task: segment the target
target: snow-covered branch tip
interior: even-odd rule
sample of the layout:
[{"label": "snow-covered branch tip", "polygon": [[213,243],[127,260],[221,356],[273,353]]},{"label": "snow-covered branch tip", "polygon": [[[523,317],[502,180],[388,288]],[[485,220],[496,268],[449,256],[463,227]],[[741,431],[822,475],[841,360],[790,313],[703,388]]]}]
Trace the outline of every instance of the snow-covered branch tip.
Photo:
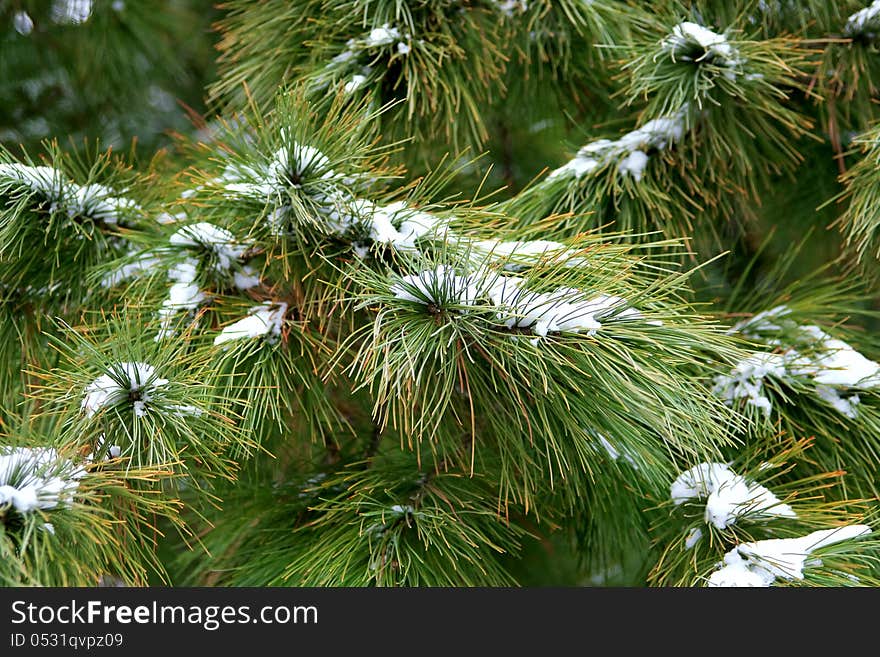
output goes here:
[{"label": "snow-covered branch tip", "polygon": [[102,409],[130,402],[136,416],[142,417],[146,414],[157,390],[168,384],[168,380],[158,376],[154,367],[144,362],[125,362],[115,364],[105,373],[94,380],[86,387],[81,405],[82,410],[87,417],[91,417]]},{"label": "snow-covered branch tip", "polygon": [[681,140],[685,132],[688,108],[686,107],[673,114],[646,122],[643,126],[624,135],[616,140],[600,139],[583,146],[572,160],[554,171],[548,176],[548,180],[563,177],[572,177],[579,179],[600,169],[616,161],[618,174],[631,176],[636,182],[640,181],[649,160],[651,152],[664,150]]},{"label": "snow-covered branch tip", "polygon": [[[783,503],[767,488],[733,472],[726,463],[706,462],[697,465],[679,475],[670,487],[670,496],[676,506],[692,500],[705,500],[704,521],[721,530],[735,524],[739,517],[764,518],[777,516],[795,518],[796,514],[790,505]],[[691,546],[697,541],[693,540]]]},{"label": "snow-covered branch tip", "polygon": [[[468,306],[478,306],[487,300],[495,307],[494,321],[499,328],[511,329],[529,329],[536,337],[534,343],[552,333],[585,333],[590,337],[601,329],[604,321],[633,321],[644,320],[642,313],[629,305],[624,298],[603,294],[591,295],[577,288],[560,287],[550,292],[542,293],[527,289],[524,279],[514,276],[506,276],[483,270],[460,275],[451,266],[439,265],[433,269],[425,270],[417,274],[405,276],[391,286],[391,291],[396,298],[425,305],[434,315],[452,307],[459,313],[468,313]],[[656,325],[662,323],[655,320],[647,323]]]},{"label": "snow-covered branch tip", "polygon": [[244,261],[249,246],[238,241],[232,233],[226,229],[207,222],[200,222],[179,228],[169,239],[170,246],[189,254],[183,261],[175,263],[168,271],[168,278],[173,282],[159,312],[160,330],[155,339],[160,340],[173,334],[172,325],[176,314],[185,311],[192,311],[208,301],[208,297],[198,284],[199,269],[208,271],[225,286],[244,291],[260,285],[261,279],[258,273]]},{"label": "snow-covered branch tip", "polygon": [[711,587],[769,587],[778,579],[788,581],[803,580],[805,576],[804,570],[808,567],[818,567],[823,564],[819,558],[810,558],[813,551],[835,543],[854,539],[871,533],[871,528],[865,525],[851,525],[813,532],[803,537],[786,539],[771,539],[739,544],[729,551],[708,579],[707,585]]},{"label": "snow-covered branch tip", "polygon": [[747,60],[741,57],[737,48],[730,44],[726,36],[693,22],[685,21],[675,26],[670,34],[663,42],[663,46],[675,60],[698,62],[706,62],[725,69],[723,75],[733,82],[742,72],[742,68]]},{"label": "snow-covered branch tip", "polygon": [[348,72],[348,78],[343,87],[345,93],[351,94],[365,86],[374,70],[370,63],[374,55],[382,49],[393,49],[394,56],[406,56],[411,52],[413,39],[412,35],[401,32],[399,28],[388,23],[384,23],[360,37],[347,40],[345,48],[332,58],[317,78],[320,85],[325,85],[339,72]]},{"label": "snow-covered branch tip", "polygon": [[[53,509],[60,505],[69,506],[82,478],[86,473],[85,469],[60,456],[54,448],[0,447],[0,509],[9,506],[20,514],[28,514],[40,509]],[[48,531],[54,531],[49,523],[44,526]]]},{"label": "snow-covered branch tip", "polygon": [[15,199],[26,196],[36,196],[38,201],[48,203],[48,210],[53,213],[64,212],[71,218],[85,217],[107,225],[125,225],[128,219],[141,211],[140,206],[132,200],[119,195],[113,190],[103,185],[95,183],[80,185],[71,180],[61,171],[55,168],[46,166],[32,166],[19,163],[0,163],[0,195]]},{"label": "snow-covered branch tip", "polygon": [[264,337],[271,343],[277,342],[280,338],[284,320],[288,307],[286,303],[280,302],[275,303],[268,301],[250,308],[246,317],[227,326],[214,338],[214,344],[218,345],[237,340]]},{"label": "snow-covered branch tip", "polygon": [[[817,397],[848,418],[855,419],[858,415],[859,394],[844,395],[849,389],[866,390],[880,386],[880,364],[867,358],[844,341],[833,337],[816,325],[801,326],[786,317],[792,311],[785,306],[776,306],[734,326],[728,333],[739,333],[751,339],[760,340],[775,348],[774,352],[756,353],[736,365],[730,375],[716,375],[713,392],[731,406],[735,400],[744,399],[746,404],[760,408],[768,417],[772,410],[772,402],[764,391],[764,379],[769,376],[782,380],[797,378],[812,384]],[[795,345],[786,344],[778,337],[767,337],[778,334],[782,329],[786,331],[788,339]]]},{"label": "snow-covered branch tip", "polygon": [[851,37],[860,37],[871,40],[875,39],[880,33],[880,0],[875,0],[869,6],[862,9],[849,16],[844,27],[844,35]]}]

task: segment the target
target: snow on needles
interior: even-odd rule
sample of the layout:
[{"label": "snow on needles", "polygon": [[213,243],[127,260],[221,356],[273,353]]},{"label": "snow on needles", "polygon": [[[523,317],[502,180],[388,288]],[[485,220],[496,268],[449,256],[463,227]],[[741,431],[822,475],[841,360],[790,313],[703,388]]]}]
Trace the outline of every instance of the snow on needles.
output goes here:
[{"label": "snow on needles", "polygon": [[745,399],[747,404],[752,405],[762,410],[768,416],[772,409],[771,400],[763,393],[763,381],[766,376],[784,377],[786,373],[785,358],[782,354],[766,353],[755,353],[737,364],[730,375],[716,375],[712,392],[723,400],[730,406],[735,399]]},{"label": "snow on needles", "polygon": [[448,306],[457,306],[458,313],[467,312],[466,306],[475,306],[487,299],[495,309],[495,320],[508,329],[529,329],[541,339],[551,333],[561,332],[595,334],[605,318],[620,320],[643,320],[642,312],[628,306],[627,301],[621,297],[602,294],[591,295],[576,288],[560,287],[548,292],[537,292],[526,287],[523,279],[513,276],[502,276],[485,270],[459,275],[453,267],[439,265],[433,269],[423,271],[418,274],[404,276],[390,288],[396,298],[431,306],[433,312],[440,312]]},{"label": "snow on needles", "polygon": [[308,181],[330,180],[337,176],[330,166],[330,159],[317,148],[287,139],[286,134],[282,132],[282,140],[286,143],[274,151],[272,155],[257,165],[235,163],[228,165],[217,181],[231,194],[253,197],[263,200],[276,197],[283,198],[289,189],[299,189]]},{"label": "snow on needles", "polygon": [[599,169],[614,161],[618,161],[618,173],[632,176],[636,182],[640,181],[649,160],[648,150],[663,150],[681,140],[685,131],[686,108],[672,115],[652,120],[616,140],[600,139],[583,146],[572,160],[551,173],[547,179],[552,179],[563,176],[572,176],[578,179]]},{"label": "snow on needles", "polygon": [[813,551],[841,541],[854,539],[871,533],[871,528],[865,525],[853,525],[816,531],[802,537],[785,539],[772,539],[739,544],[729,551],[708,580],[708,587],[770,587],[777,579],[788,580],[803,580],[805,567],[813,567],[821,565],[821,560],[809,557]]},{"label": "snow on needles", "polygon": [[760,408],[768,416],[772,409],[771,399],[763,392],[764,378],[769,376],[789,380],[800,378],[812,384],[817,397],[848,418],[853,419],[858,416],[859,394],[846,395],[846,389],[866,390],[880,386],[880,364],[867,358],[845,341],[835,338],[816,325],[799,325],[790,318],[791,310],[785,306],[778,306],[739,323],[728,332],[738,332],[752,340],[760,340],[777,349],[774,353],[755,353],[737,364],[729,375],[716,375],[713,392],[729,405],[738,399],[745,399],[747,404]]},{"label": "snow on needles", "polygon": [[118,405],[123,402],[131,401],[134,412],[139,417],[146,415],[150,402],[158,389],[168,384],[168,380],[158,376],[154,367],[144,362],[123,362],[112,365],[107,372],[94,380],[86,387],[81,406],[87,417],[91,417],[101,409]]},{"label": "snow on needles", "polygon": [[419,303],[434,307],[438,312],[448,305],[474,305],[484,292],[485,279],[478,274],[458,275],[452,267],[439,265],[433,269],[401,277],[400,281],[392,285],[391,290],[396,298]]},{"label": "snow on needles", "polygon": [[244,245],[238,243],[232,233],[225,229],[207,222],[200,222],[183,227],[170,236],[169,241],[173,246],[194,247],[199,247],[209,252],[214,258],[214,267],[222,272],[232,268],[232,264],[240,259],[246,250]]},{"label": "snow on needles", "polygon": [[783,503],[767,488],[733,472],[726,463],[704,462],[680,474],[670,487],[670,495],[676,506],[695,499],[706,499],[704,518],[706,522],[722,530],[735,523],[738,517],[746,516],[754,518],[775,516],[797,517],[790,505]]},{"label": "snow on needles", "polygon": [[69,504],[72,496],[79,486],[79,481],[86,473],[84,468],[76,465],[67,459],[61,458],[56,450],[51,448],[0,447],[0,507],[10,505],[18,512],[22,514],[31,512],[37,509],[50,509],[62,504]]},{"label": "snow on needles", "polygon": [[171,246],[188,251],[191,255],[169,268],[168,277],[173,282],[159,312],[160,330],[155,339],[160,340],[171,335],[174,318],[178,312],[194,310],[209,299],[197,283],[200,258],[206,258],[210,271],[224,279],[225,285],[231,283],[236,289],[246,290],[259,285],[261,281],[259,274],[251,267],[243,263],[247,249],[246,245],[238,242],[233,234],[226,229],[207,222],[201,222],[185,226],[173,233],[169,239]]},{"label": "snow on needles", "polygon": [[871,37],[875,36],[880,28],[880,0],[875,0],[870,5],[851,15],[846,22],[844,29],[844,34],[848,36],[854,36],[863,35]]},{"label": "snow on needles", "polygon": [[495,4],[502,13],[509,17],[513,17],[515,13],[525,13],[528,9],[528,4],[527,0],[495,0]]},{"label": "snow on needles", "polygon": [[261,337],[265,336],[271,341],[277,341],[280,335],[285,315],[288,307],[286,303],[281,302],[275,303],[267,301],[250,309],[246,317],[226,327],[214,338],[214,344],[218,345],[235,340]]},{"label": "snow on needles", "polygon": [[724,74],[727,79],[734,80],[740,72],[745,60],[739,56],[738,50],[729,43],[725,35],[717,33],[696,23],[685,21],[675,26],[671,34],[664,42],[664,46],[675,58],[687,61],[706,61],[726,69]]},{"label": "snow on needles", "polygon": [[65,211],[70,217],[83,216],[110,225],[124,223],[126,217],[139,210],[139,205],[130,199],[119,196],[113,189],[97,183],[79,185],[71,180],[60,170],[46,166],[32,166],[14,162],[10,163],[0,162],[0,194],[14,194],[16,188],[43,197],[49,204],[49,212]]}]

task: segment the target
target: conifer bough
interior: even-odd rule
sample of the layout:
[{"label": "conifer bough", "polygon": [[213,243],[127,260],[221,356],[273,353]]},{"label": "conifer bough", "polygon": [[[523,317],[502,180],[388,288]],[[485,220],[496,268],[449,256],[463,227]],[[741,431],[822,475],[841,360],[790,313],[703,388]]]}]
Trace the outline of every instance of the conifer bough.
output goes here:
[{"label": "conifer bough", "polygon": [[[21,110],[0,140],[0,581],[6,585],[148,584],[250,586],[505,586],[509,585],[844,586],[880,584],[877,465],[880,455],[880,354],[875,306],[876,91],[869,77],[876,64],[877,3],[654,2],[385,0],[228,1],[217,9],[217,79],[198,78],[209,104],[188,129],[156,107],[146,113],[175,133],[171,150],[151,159],[66,138],[101,134],[75,112],[55,112],[40,147],[27,135],[39,109]],[[151,33],[172,49],[180,33],[123,2],[60,2],[1,10],[3,94],[28,94],[29,50],[52,42],[40,73],[76,98],[61,108],[101,106],[109,117],[119,108],[99,100],[149,80],[183,95],[181,69],[164,50],[137,55]],[[106,85],[68,85],[81,59],[58,59],[72,45],[98,36],[117,57]],[[207,8],[194,0],[174,4],[185,16]],[[115,49],[125,32],[144,39]]]}]

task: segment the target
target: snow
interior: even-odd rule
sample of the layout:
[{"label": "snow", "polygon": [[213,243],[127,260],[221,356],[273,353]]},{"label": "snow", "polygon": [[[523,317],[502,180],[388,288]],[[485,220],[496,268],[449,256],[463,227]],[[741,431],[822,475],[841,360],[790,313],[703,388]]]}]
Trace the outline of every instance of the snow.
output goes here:
[{"label": "snow", "polygon": [[604,435],[598,433],[596,434],[600,444],[612,460],[616,461],[622,457],[627,462],[634,468],[638,470],[638,465],[631,455],[626,452],[625,450],[622,452],[615,447]]},{"label": "snow", "polygon": [[229,270],[233,262],[239,260],[246,250],[244,245],[237,242],[233,234],[226,229],[207,222],[200,222],[186,226],[173,233],[169,239],[172,245],[184,247],[198,247],[210,251],[216,258],[215,267],[219,270]]},{"label": "snow", "polygon": [[820,384],[816,386],[815,391],[818,397],[829,404],[836,410],[849,419],[855,419],[858,415],[857,406],[860,402],[860,398],[858,394],[854,394],[847,397],[843,397],[839,390],[827,385]]},{"label": "snow", "polygon": [[648,150],[664,150],[682,139],[685,131],[685,115],[688,107],[684,109],[672,115],[651,120],[616,140],[600,139],[585,145],[578,152],[576,157],[550,174],[549,179],[565,176],[582,177],[618,159],[618,172],[623,175],[631,175],[638,182],[641,178],[649,160]]},{"label": "snow", "polygon": [[351,78],[344,86],[344,92],[348,94],[352,93],[363,86],[367,81],[367,77],[363,75],[359,74],[354,74]]},{"label": "snow", "polygon": [[640,150],[634,150],[627,155],[624,159],[619,162],[618,167],[619,172],[623,174],[628,174],[632,176],[636,182],[640,181],[644,170],[648,162],[649,158],[647,154]]},{"label": "snow", "polygon": [[434,305],[439,309],[449,305],[474,305],[482,294],[485,286],[481,277],[477,275],[458,275],[453,268],[443,265],[439,265],[432,269],[423,271],[417,274],[402,276],[400,282],[393,284],[390,291],[399,299],[415,302],[426,305]]},{"label": "snow", "polygon": [[[747,403],[757,406],[769,414],[771,410],[770,400],[762,394],[762,378],[771,375],[781,378],[806,377],[814,386],[816,396],[846,417],[854,420],[858,415],[859,395],[853,394],[845,397],[845,389],[866,390],[880,386],[880,364],[867,358],[845,341],[835,338],[816,325],[799,325],[789,317],[792,309],[781,305],[755,315],[751,318],[737,323],[728,333],[738,332],[752,340],[761,340],[768,344],[781,349],[782,353],[767,354],[763,353],[755,354],[739,364],[729,376],[716,377],[713,392],[729,403],[738,398],[748,398]],[[796,345],[798,349],[784,345],[783,341]]]},{"label": "snow", "polygon": [[880,364],[865,357],[846,342],[832,337],[816,326],[805,326],[800,329],[816,340],[817,353],[808,362],[798,361],[794,363],[796,374],[809,374],[818,384],[868,388],[880,385]]},{"label": "snow", "polygon": [[197,261],[189,258],[172,266],[168,273],[168,278],[176,282],[169,289],[169,296],[163,303],[163,308],[173,311],[194,309],[206,300],[205,296],[200,290],[196,282],[197,272]]},{"label": "snow", "polygon": [[764,486],[751,482],[733,472],[726,463],[704,462],[682,473],[673,483],[670,488],[670,495],[675,505],[680,505],[689,500],[706,498],[704,518],[707,524],[711,524],[722,530],[735,523],[738,518],[747,515],[751,517],[765,517],[769,516],[796,517],[795,512],[788,504],[784,504],[770,491]]},{"label": "snow", "polygon": [[290,184],[290,172],[298,178],[302,178],[309,172],[319,174],[321,178],[326,179],[334,177],[335,173],[330,167],[330,161],[328,157],[317,149],[311,146],[292,141],[289,147],[284,146],[278,149],[273,156],[268,167],[269,178],[285,186],[289,184],[295,188],[300,187],[299,183]]},{"label": "snow", "polygon": [[[478,240],[471,243],[473,249],[479,253],[502,258],[511,258],[517,261],[524,260],[528,262],[536,262],[555,252],[561,253],[566,251],[567,247],[559,242],[544,240],[516,241],[502,241],[494,240]],[[513,269],[519,267],[515,262],[506,264],[504,269]]]},{"label": "snow", "polygon": [[255,166],[238,163],[229,164],[217,180],[228,193],[263,199],[282,196],[289,188],[300,188],[307,177],[319,180],[329,180],[337,175],[330,167],[330,159],[317,148],[287,139],[286,133],[282,130],[281,135],[284,144],[261,163]]},{"label": "snow", "polygon": [[780,331],[784,327],[776,320],[791,314],[791,309],[785,305],[779,305],[769,310],[760,312],[748,319],[739,322],[733,327],[727,331],[728,334],[741,333],[746,336],[755,339],[760,338],[760,333],[765,332]]},{"label": "snow", "polygon": [[169,295],[164,301],[159,311],[160,323],[160,329],[155,339],[160,340],[172,335],[171,327],[174,315],[181,311],[194,310],[207,300],[207,296],[201,291],[196,281],[198,260],[189,258],[172,266],[168,273],[169,279],[175,281],[169,289]]},{"label": "snow", "polygon": [[498,309],[495,317],[508,328],[531,328],[533,333],[543,338],[552,332],[586,332],[590,337],[603,326],[599,318],[614,313],[614,320],[636,320],[644,318],[637,309],[627,307],[627,301],[620,297],[601,294],[591,297],[585,292],[575,288],[561,287],[549,293],[540,293],[525,288],[523,279],[512,276],[497,276],[487,290],[489,298]]},{"label": "snow", "polygon": [[337,234],[342,234],[354,225],[359,223],[364,226],[373,242],[392,245],[397,250],[415,250],[415,242],[425,236],[445,228],[449,221],[438,216],[411,208],[403,200],[385,205],[378,205],[366,199],[353,199],[341,215],[338,211],[330,213],[331,226]]},{"label": "snow", "polygon": [[280,335],[285,315],[288,307],[286,303],[281,302],[275,303],[268,301],[257,306],[250,308],[246,317],[224,328],[219,335],[215,337],[214,344],[218,345],[234,340],[256,338],[266,336],[271,340],[276,340]]},{"label": "snow", "polygon": [[29,191],[42,194],[49,198],[57,201],[62,198],[67,180],[62,172],[52,167],[44,166],[31,166],[18,163],[0,163],[0,189],[8,192],[11,182],[20,184],[26,187]]},{"label": "snow", "polygon": [[871,533],[871,528],[865,525],[851,525],[831,529],[815,531],[803,537],[786,539],[773,539],[744,543],[736,546],[727,553],[715,572],[709,577],[708,585],[718,587],[740,587],[745,586],[768,587],[778,579],[787,580],[804,580],[804,567],[821,565],[820,559],[808,559],[813,551],[841,541],[854,539]]},{"label": "snow", "polygon": [[575,332],[586,331],[588,335],[593,335],[603,325],[593,317],[595,306],[579,289],[561,287],[551,293],[538,293],[522,287],[521,279],[510,277],[503,277],[492,286],[489,294],[494,304],[502,309],[497,316],[509,328],[530,328],[537,336],[546,337],[549,332]]},{"label": "snow", "polygon": [[90,17],[92,13],[92,0],[55,0],[52,9],[52,17],[55,22],[61,24],[81,24],[87,21]]},{"label": "snow", "polygon": [[[102,433],[97,441],[95,452],[100,455],[106,460],[118,458],[121,456],[121,447],[118,445],[108,445],[107,443],[106,434]],[[95,459],[95,455],[91,454],[88,457],[90,461]]]},{"label": "snow", "polygon": [[878,16],[880,16],[880,0],[875,0],[871,5],[856,12],[849,17],[844,28],[844,34],[848,36],[854,36],[867,33],[875,33],[880,27],[877,23]]},{"label": "snow", "polygon": [[240,290],[246,290],[260,285],[261,279],[259,275],[251,266],[246,265],[239,271],[235,271],[233,277],[235,287]]},{"label": "snow", "polygon": [[25,11],[17,11],[13,16],[13,24],[15,31],[24,36],[28,35],[32,32],[34,25],[33,21],[29,14]]},{"label": "snow", "polygon": [[692,528],[688,533],[685,538],[685,549],[688,550],[692,549],[703,537],[703,533],[702,529],[697,527],[698,528]]},{"label": "snow", "polygon": [[139,209],[138,205],[129,199],[116,196],[113,190],[96,182],[81,186],[71,183],[68,187],[68,212],[71,216],[82,215],[101,221],[107,224],[118,224],[122,215]]},{"label": "snow", "polygon": [[513,17],[515,13],[522,13],[528,10],[528,4],[527,0],[495,0],[495,3],[500,11],[509,17]]},{"label": "snow", "polygon": [[71,216],[85,216],[109,224],[118,224],[124,214],[140,209],[134,201],[116,195],[115,191],[101,184],[93,183],[81,186],[68,179],[60,170],[46,166],[32,166],[19,163],[0,163],[0,190],[8,193],[15,184],[22,185],[31,192],[41,194],[51,202],[50,210],[54,212],[63,209]]},{"label": "snow", "polygon": [[725,463],[709,462],[703,462],[680,474],[673,483],[670,490],[671,498],[675,504],[679,505],[691,499],[704,498],[721,483],[736,476]]},{"label": "snow", "polygon": [[372,29],[365,39],[366,46],[371,47],[376,47],[393,43],[401,39],[401,35],[398,29],[386,23],[380,27]]},{"label": "snow", "polygon": [[664,43],[665,48],[683,60],[690,60],[688,53],[691,49],[692,44],[704,49],[705,54],[696,61],[701,61],[703,57],[711,57],[712,63],[728,68],[726,75],[729,79],[735,79],[738,68],[746,62],[739,57],[737,49],[732,46],[724,36],[696,23],[687,21],[679,24],[674,27],[671,35]]},{"label": "snow", "polygon": [[147,404],[157,389],[168,384],[168,380],[158,377],[153,366],[142,362],[122,362],[110,366],[107,373],[103,374],[90,383],[86,388],[81,406],[87,417],[91,417],[103,408],[117,405],[132,398],[132,393],[136,393],[136,398],[133,403],[135,414],[142,418],[147,412]]},{"label": "snow", "polygon": [[186,219],[187,215],[182,212],[172,214],[168,212],[160,212],[155,218],[156,222],[162,225],[166,225],[179,222]]},{"label": "snow", "polygon": [[786,377],[786,357],[780,354],[768,353],[755,353],[737,364],[730,375],[718,375],[714,377],[713,393],[730,405],[737,399],[747,399],[746,403],[762,410],[768,416],[772,409],[771,401],[763,392],[763,379],[768,376],[782,378]]},{"label": "snow", "polygon": [[744,515],[752,517],[766,516],[797,517],[793,509],[787,504],[781,503],[778,497],[762,485],[747,482],[743,477],[737,476],[728,481],[723,483],[710,493],[706,501],[705,514],[705,521],[722,530],[735,523],[737,518]]},{"label": "snow", "polygon": [[[146,253],[139,256],[131,262],[127,262],[103,277],[101,281],[102,287],[108,288],[135,277],[142,273],[153,269],[161,262],[154,256]],[[129,251],[129,257],[136,255],[136,252]]]},{"label": "snow", "polygon": [[79,481],[86,473],[85,469],[60,456],[54,448],[41,447],[37,448],[16,447],[0,446],[0,507],[9,505],[22,514],[31,512],[37,509],[51,509],[61,504],[70,505],[70,499],[79,486]]}]

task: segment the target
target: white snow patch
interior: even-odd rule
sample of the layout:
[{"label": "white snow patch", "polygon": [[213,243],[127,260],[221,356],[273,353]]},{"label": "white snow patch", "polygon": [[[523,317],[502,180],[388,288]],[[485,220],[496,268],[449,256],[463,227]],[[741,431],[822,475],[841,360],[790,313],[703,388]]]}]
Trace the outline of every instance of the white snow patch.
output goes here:
[{"label": "white snow patch", "polygon": [[474,305],[485,290],[485,278],[477,274],[458,275],[453,268],[443,265],[439,265],[432,269],[423,271],[417,274],[403,276],[399,282],[392,285],[391,290],[396,298],[428,305],[433,305],[440,309],[447,305]]},{"label": "white snow patch", "polygon": [[240,259],[246,250],[245,246],[237,242],[233,234],[226,229],[207,222],[201,222],[185,226],[172,234],[169,240],[172,245],[184,247],[200,247],[210,252],[216,259],[214,265],[216,269],[225,271],[231,269],[232,263]]},{"label": "white snow patch", "polygon": [[664,47],[675,56],[685,61],[691,60],[690,52],[694,44],[699,47],[705,52],[696,61],[701,61],[705,58],[711,59],[712,63],[727,68],[724,76],[733,81],[740,72],[745,60],[739,56],[738,50],[729,43],[726,36],[715,32],[696,23],[686,21],[674,26],[672,33],[664,42]]},{"label": "white snow patch", "polygon": [[[152,270],[160,263],[159,259],[148,253],[143,253],[131,262],[127,262],[103,277],[101,281],[101,286],[107,288],[113,287],[125,281],[138,276],[142,273]],[[136,252],[132,251],[127,255],[130,257],[136,255]]]},{"label": "white snow patch", "polygon": [[271,340],[277,340],[280,335],[285,315],[288,307],[286,303],[282,302],[275,303],[267,301],[260,305],[250,308],[246,317],[226,327],[214,338],[214,344],[218,345],[234,340],[254,338],[266,336]]},{"label": "white snow patch", "polygon": [[363,86],[367,81],[367,76],[360,74],[354,74],[351,78],[344,86],[344,92],[348,94],[352,93]]},{"label": "white snow patch", "polygon": [[686,107],[675,114],[646,122],[643,126],[624,135],[616,140],[600,139],[583,146],[572,160],[551,173],[547,179],[552,179],[562,176],[571,176],[581,178],[617,159],[619,173],[632,176],[639,182],[650,158],[646,151],[653,149],[663,150],[681,140],[685,130],[685,115],[687,111]]},{"label": "white snow patch", "polygon": [[751,517],[764,517],[771,516],[796,517],[794,510],[787,504],[783,504],[772,492],[762,485],[749,481],[732,471],[727,464],[714,462],[704,462],[682,473],[673,483],[670,488],[670,495],[675,505],[680,505],[689,500],[696,499],[706,499],[704,518],[707,524],[711,524],[720,529],[724,529],[736,522],[737,518],[747,515]]},{"label": "white snow patch", "polygon": [[81,407],[87,417],[91,417],[102,408],[114,406],[131,398],[135,392],[137,398],[133,403],[135,414],[140,418],[147,413],[148,403],[157,389],[168,384],[168,380],[158,377],[153,366],[142,362],[121,362],[110,366],[109,371],[97,378],[86,387]]},{"label": "white snow patch", "polygon": [[755,353],[737,364],[730,375],[718,375],[714,377],[714,384],[712,392],[730,406],[736,399],[746,399],[746,403],[762,410],[768,416],[772,409],[771,400],[763,393],[763,379],[768,376],[782,378],[786,377],[786,358],[782,354],[764,353]]},{"label": "white snow patch", "polygon": [[52,18],[56,23],[63,24],[81,24],[87,21],[90,17],[92,13],[92,0],[56,0],[53,4],[51,12]]},{"label": "white snow patch", "polygon": [[34,25],[33,21],[29,14],[25,11],[17,11],[13,16],[13,27],[20,35],[27,36],[32,32]]},{"label": "white snow patch", "polygon": [[849,17],[844,28],[844,34],[848,36],[855,36],[863,34],[872,34],[877,32],[880,27],[880,21],[877,20],[880,15],[880,0],[875,0],[870,5],[856,12]]},{"label": "white snow patch", "polygon": [[374,47],[391,44],[401,39],[401,34],[397,28],[385,22],[381,27],[372,29],[364,41],[368,47]]},{"label": "white snow patch", "polygon": [[81,186],[67,178],[60,170],[47,166],[32,166],[19,163],[0,163],[0,190],[9,193],[16,184],[24,187],[31,192],[43,195],[50,201],[50,211],[55,212],[63,209],[71,217],[81,215],[109,224],[118,224],[125,214],[140,209],[137,203],[129,199],[117,196],[115,191],[101,184],[93,183]]},{"label": "white snow patch", "polygon": [[777,579],[788,580],[804,580],[804,567],[822,565],[819,559],[809,559],[813,551],[835,543],[860,537],[871,533],[871,528],[865,525],[854,525],[816,531],[803,537],[788,539],[772,539],[740,544],[729,551],[708,580],[708,586],[717,587],[770,587]]},{"label": "white snow patch", "polygon": [[86,473],[84,468],[67,459],[63,459],[54,448],[33,448],[0,446],[0,507],[9,505],[22,514],[31,512],[37,509],[52,509],[60,504],[69,505],[72,496],[79,486],[79,481]]},{"label": "white snow patch", "polygon": [[759,407],[769,414],[771,409],[770,400],[762,394],[762,378],[770,374],[780,378],[807,377],[814,384],[817,397],[848,418],[857,418],[860,399],[856,393],[845,397],[845,389],[866,390],[880,386],[880,364],[867,358],[845,341],[835,338],[816,325],[799,325],[788,317],[792,310],[786,306],[777,306],[736,324],[728,333],[739,333],[753,340],[760,340],[784,351],[774,354],[758,353],[741,362],[729,376],[716,376],[713,392],[729,403],[738,398],[747,398],[749,403]]},{"label": "white snow patch", "polygon": [[551,332],[585,332],[592,337],[602,326],[602,320],[643,320],[641,312],[628,306],[628,302],[621,297],[602,294],[591,296],[585,292],[575,288],[561,287],[551,292],[541,293],[525,288],[523,279],[512,276],[497,276],[487,291],[492,303],[499,308],[495,317],[508,328],[529,328],[540,337],[545,337]]},{"label": "white snow patch", "polygon": [[623,174],[628,174],[632,176],[636,182],[640,181],[644,170],[647,165],[649,158],[647,154],[640,150],[633,150],[624,159],[619,162],[618,167],[618,171]]},{"label": "white snow patch", "polygon": [[688,533],[685,538],[685,549],[688,550],[692,549],[703,537],[703,532],[701,528],[697,527],[698,528],[692,528]]}]

